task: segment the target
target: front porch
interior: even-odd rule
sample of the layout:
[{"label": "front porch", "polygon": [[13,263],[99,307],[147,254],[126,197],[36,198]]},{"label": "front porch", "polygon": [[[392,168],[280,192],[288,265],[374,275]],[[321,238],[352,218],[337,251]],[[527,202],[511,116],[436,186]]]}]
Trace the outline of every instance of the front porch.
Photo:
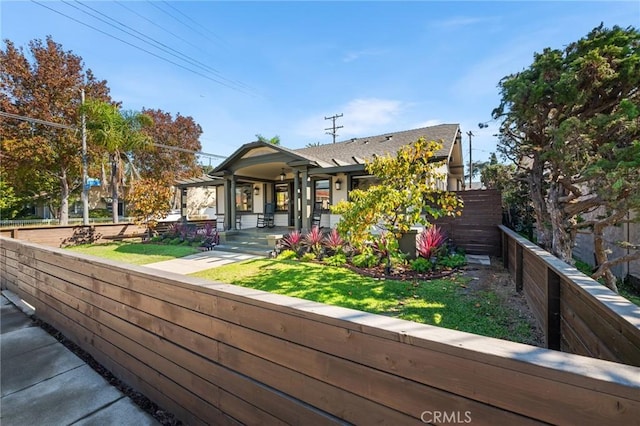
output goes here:
[{"label": "front porch", "polygon": [[220,239],[220,244],[215,248],[224,251],[253,254],[263,256],[268,256],[274,251],[276,242],[281,238],[293,231],[294,227],[284,226],[278,226],[271,228],[251,228],[240,230],[233,230],[219,231]]}]

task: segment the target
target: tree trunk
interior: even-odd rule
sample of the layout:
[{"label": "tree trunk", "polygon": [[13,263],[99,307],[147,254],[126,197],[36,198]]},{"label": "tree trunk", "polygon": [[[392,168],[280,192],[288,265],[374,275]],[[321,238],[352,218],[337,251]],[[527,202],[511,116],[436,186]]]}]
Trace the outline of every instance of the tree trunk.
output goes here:
[{"label": "tree trunk", "polygon": [[551,245],[552,235],[550,226],[551,220],[546,206],[544,190],[541,185],[544,180],[543,175],[543,165],[537,154],[533,157],[533,161],[528,178],[532,203],[536,220],[536,243],[544,249],[549,250]]},{"label": "tree trunk", "polygon": [[60,187],[61,191],[60,196],[60,206],[59,219],[60,225],[68,225],[69,213],[69,186],[67,180],[66,172],[64,170],[60,179]]},{"label": "tree trunk", "polygon": [[566,223],[572,219],[566,217],[559,200],[561,194],[559,184],[552,182],[548,190],[547,203],[549,216],[551,220],[552,242],[550,251],[555,256],[569,264],[573,264],[572,252],[574,240],[570,229],[572,228],[571,223]]},{"label": "tree trunk", "polygon": [[[595,225],[593,233],[594,237],[594,249],[595,259],[597,263],[597,266],[604,264],[608,259],[604,242],[604,226],[599,225]],[[605,285],[610,289],[616,293],[618,293],[618,289],[616,283],[616,278],[609,267],[607,267],[602,275],[605,281]]]},{"label": "tree trunk", "polygon": [[112,154],[110,155],[111,167],[111,180],[112,214],[112,219],[113,223],[119,223],[118,210],[118,164],[116,155]]}]

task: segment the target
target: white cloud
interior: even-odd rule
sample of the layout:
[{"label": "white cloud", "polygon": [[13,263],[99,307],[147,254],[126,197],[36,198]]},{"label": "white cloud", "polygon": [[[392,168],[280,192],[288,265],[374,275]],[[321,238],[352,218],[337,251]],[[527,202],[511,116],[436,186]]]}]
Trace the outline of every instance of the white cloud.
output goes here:
[{"label": "white cloud", "polygon": [[486,24],[491,23],[495,24],[500,21],[500,17],[477,17],[461,16],[457,16],[449,19],[438,21],[433,21],[432,25],[437,28],[448,29],[458,29],[462,27],[470,26],[478,24]]},{"label": "white cloud", "polygon": [[430,119],[425,121],[416,123],[416,124],[411,126],[410,128],[412,129],[416,129],[426,127],[434,126],[445,123],[444,122],[444,121],[440,119]]},{"label": "white cloud", "polygon": [[344,115],[336,121],[336,126],[344,126],[337,130],[338,136],[337,140],[344,140],[350,137],[360,137],[373,135],[395,130],[397,126],[390,127],[390,123],[397,122],[400,116],[411,106],[409,103],[397,100],[373,98],[356,98],[336,108],[332,108],[333,112],[329,114],[315,114],[299,122],[295,127],[295,132],[302,137],[307,139],[311,142],[319,141],[326,142],[330,136],[326,135],[324,129],[331,127],[332,121],[323,119],[329,115],[342,114]]},{"label": "white cloud", "polygon": [[365,49],[351,52],[347,52],[343,58],[343,62],[351,62],[361,58],[365,56],[378,56],[384,54],[386,50],[379,49],[375,49],[371,48],[369,49]]}]

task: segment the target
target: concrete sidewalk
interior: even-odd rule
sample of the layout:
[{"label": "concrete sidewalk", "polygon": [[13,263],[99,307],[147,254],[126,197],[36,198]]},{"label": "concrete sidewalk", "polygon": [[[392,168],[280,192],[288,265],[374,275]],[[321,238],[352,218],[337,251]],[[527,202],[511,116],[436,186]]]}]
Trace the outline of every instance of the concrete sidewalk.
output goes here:
[{"label": "concrete sidewalk", "polygon": [[213,249],[215,250],[206,251],[183,257],[144,265],[146,267],[185,275],[196,272],[246,260],[254,259],[260,257],[255,255],[232,252],[227,252]]},{"label": "concrete sidewalk", "polygon": [[0,375],[1,379],[0,422],[3,426],[44,425],[159,425],[157,421],[139,407],[74,354],[45,331],[35,325],[28,315],[6,298],[8,297],[26,310],[28,306],[21,304],[20,299],[5,290],[0,298]]}]

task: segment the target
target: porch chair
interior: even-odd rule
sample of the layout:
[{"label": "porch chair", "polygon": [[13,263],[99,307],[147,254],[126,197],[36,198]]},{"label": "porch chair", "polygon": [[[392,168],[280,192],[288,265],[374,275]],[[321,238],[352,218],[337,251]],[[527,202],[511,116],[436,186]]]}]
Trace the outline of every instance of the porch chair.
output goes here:
[{"label": "porch chair", "polygon": [[264,213],[258,213],[257,220],[257,227],[260,228],[269,227],[267,228],[272,228],[275,226],[274,219],[275,208],[274,203],[266,203],[264,209]]},{"label": "porch chair", "polygon": [[323,210],[322,205],[322,203],[316,203],[315,202],[314,207],[312,214],[311,227],[316,227],[321,228],[322,210]]}]

